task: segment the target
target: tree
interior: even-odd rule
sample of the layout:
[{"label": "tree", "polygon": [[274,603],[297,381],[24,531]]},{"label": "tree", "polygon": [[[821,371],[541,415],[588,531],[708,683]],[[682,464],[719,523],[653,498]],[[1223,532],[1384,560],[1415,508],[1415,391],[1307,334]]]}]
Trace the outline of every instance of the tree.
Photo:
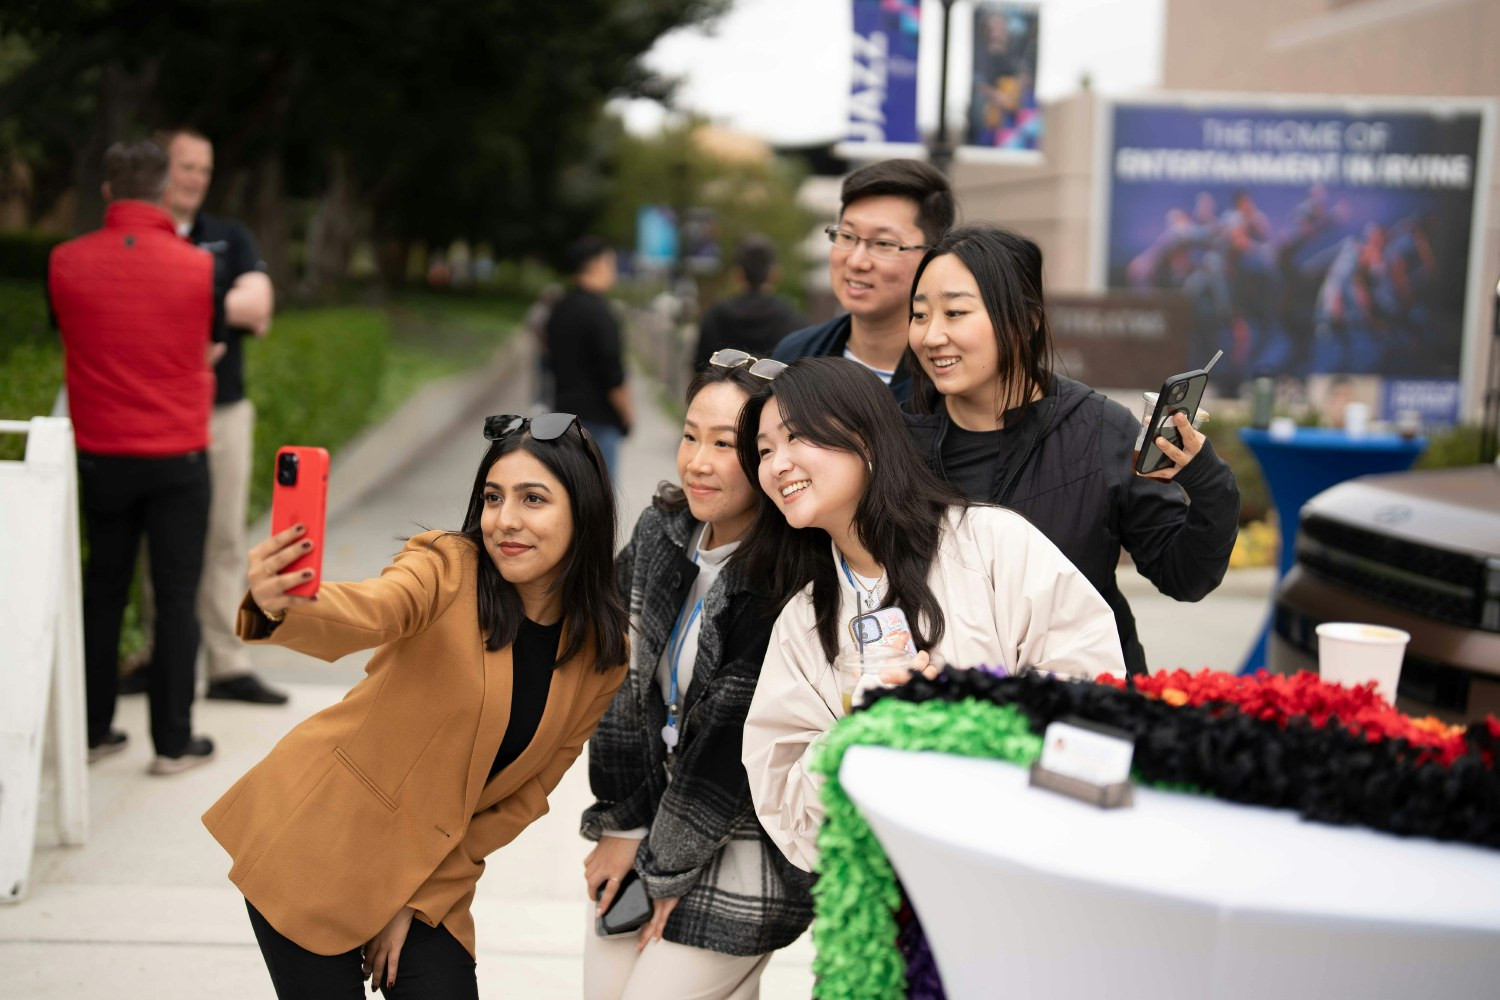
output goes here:
[{"label": "tree", "polygon": [[608,96],[662,87],[640,68],[639,58],[666,30],[715,17],[728,0],[576,0],[550,5],[507,0],[338,0],[317,4],[287,0],[29,0],[0,9],[0,42],[29,53],[0,82],[0,153],[32,166],[34,215],[69,187],[79,192],[75,229],[97,225],[100,160],[107,143],[163,125],[191,122],[215,139],[218,170],[209,207],[248,219],[278,280],[286,282],[304,219],[318,219],[310,252],[321,270],[346,257],[351,234],[362,229],[378,244],[389,280],[398,280],[413,242],[485,241],[503,255],[547,249],[566,239],[601,207],[563,183],[574,163],[588,162],[591,131]]}]

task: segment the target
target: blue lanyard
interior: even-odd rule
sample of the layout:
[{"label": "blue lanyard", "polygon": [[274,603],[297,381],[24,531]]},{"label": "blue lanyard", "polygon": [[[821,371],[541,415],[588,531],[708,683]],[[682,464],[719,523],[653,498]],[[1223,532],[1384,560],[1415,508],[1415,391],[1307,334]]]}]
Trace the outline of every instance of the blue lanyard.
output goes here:
[{"label": "blue lanyard", "polygon": [[[872,591],[866,591],[857,582],[845,558],[840,553],[839,563],[856,597],[856,610],[860,612],[866,611],[865,598],[868,598],[873,603],[875,599]],[[877,588],[879,582],[877,579]]]},{"label": "blue lanyard", "polygon": [[[684,626],[683,617],[686,606],[680,611],[669,638],[668,650],[669,672],[669,692],[666,704],[667,712],[667,724],[663,732],[663,738],[667,745],[669,754],[675,748],[677,741],[677,714],[679,691],[678,677],[681,658],[688,635],[703,609],[704,598],[700,597],[692,609]],[[698,553],[696,547],[691,558],[694,563],[698,563]]]}]

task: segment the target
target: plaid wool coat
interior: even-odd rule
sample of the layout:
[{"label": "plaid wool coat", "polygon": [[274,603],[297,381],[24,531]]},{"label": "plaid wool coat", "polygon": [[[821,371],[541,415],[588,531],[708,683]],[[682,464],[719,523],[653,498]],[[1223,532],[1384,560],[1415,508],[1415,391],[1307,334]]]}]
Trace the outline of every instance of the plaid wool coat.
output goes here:
[{"label": "plaid wool coat", "polygon": [[630,605],[632,656],[628,675],[590,741],[589,768],[595,803],[582,815],[582,834],[593,841],[612,832],[649,828],[636,857],[636,868],[653,898],[681,897],[662,934],[669,941],[731,955],[759,955],[790,944],[809,925],[812,915],[811,876],[790,864],[762,829],[753,811],[747,777],[741,762],[743,724],[756,687],[774,618],[733,564],[724,568],[705,600],[693,673],[683,704],[681,740],[670,762],[660,733],[667,716],[656,670],[675,622],[699,569],[686,552],[697,523],[686,509],[668,512],[655,504],[644,511],[616,567],[620,588]]}]

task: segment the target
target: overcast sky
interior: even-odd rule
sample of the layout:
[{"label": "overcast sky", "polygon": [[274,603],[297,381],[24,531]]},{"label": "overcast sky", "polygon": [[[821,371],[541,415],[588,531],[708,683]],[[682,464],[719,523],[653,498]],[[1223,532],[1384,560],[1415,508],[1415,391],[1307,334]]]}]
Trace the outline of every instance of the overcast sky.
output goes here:
[{"label": "overcast sky", "polygon": [[[753,133],[779,145],[810,145],[844,138],[850,75],[852,18],[850,0],[734,0],[733,8],[710,31],[680,30],[663,37],[647,56],[647,65],[665,75],[683,77],[679,103],[718,122]],[[1080,78],[1087,73],[1095,89],[1112,94],[1148,89],[1159,84],[1165,0],[1043,0],[1038,79],[1038,94],[1047,101],[1077,91]],[[941,0],[922,0],[919,114],[924,128],[932,126],[936,116]],[[663,111],[651,101],[616,102],[633,131],[648,132],[660,127]],[[971,43],[972,3],[960,0],[955,3],[951,45],[955,60]],[[950,123],[961,122],[967,90],[953,84],[962,67],[950,66]]]}]

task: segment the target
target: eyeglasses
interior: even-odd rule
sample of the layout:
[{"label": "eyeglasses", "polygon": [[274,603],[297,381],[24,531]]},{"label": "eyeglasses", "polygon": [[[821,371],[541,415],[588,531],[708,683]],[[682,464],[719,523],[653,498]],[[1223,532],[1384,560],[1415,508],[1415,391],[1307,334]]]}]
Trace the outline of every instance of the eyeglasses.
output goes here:
[{"label": "eyeglasses", "polygon": [[721,349],[709,357],[709,363],[717,367],[732,369],[748,363],[750,374],[768,381],[773,379],[789,366],[785,363],[770,358],[760,359],[738,349]]},{"label": "eyeglasses", "polygon": [[569,413],[545,413],[532,418],[516,414],[493,415],[485,418],[483,431],[486,439],[494,441],[529,429],[533,439],[539,441],[551,441],[561,437],[578,422],[577,416]]},{"label": "eyeglasses", "polygon": [[868,253],[878,258],[894,259],[904,252],[929,249],[927,245],[904,245],[890,240],[865,238],[844,230],[835,225],[830,225],[823,229],[831,244],[837,249],[844,252],[853,252],[861,242],[866,244]]}]

